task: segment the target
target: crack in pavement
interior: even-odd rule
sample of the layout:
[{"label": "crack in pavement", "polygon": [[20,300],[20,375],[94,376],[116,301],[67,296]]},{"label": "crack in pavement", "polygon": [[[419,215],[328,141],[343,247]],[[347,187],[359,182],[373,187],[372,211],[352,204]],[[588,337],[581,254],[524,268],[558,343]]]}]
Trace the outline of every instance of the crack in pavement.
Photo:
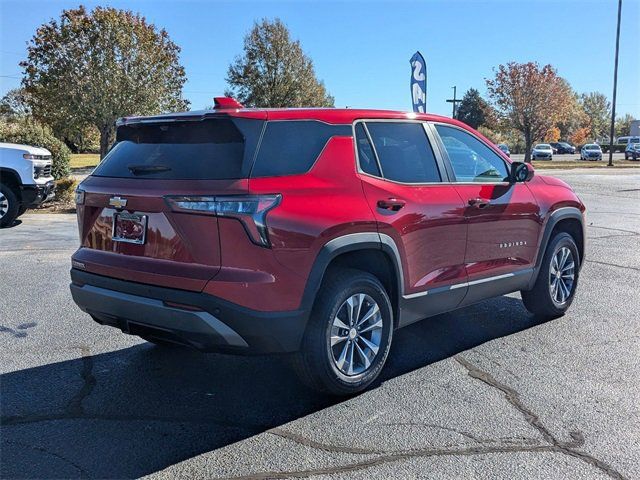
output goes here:
[{"label": "crack in pavement", "polygon": [[572,439],[570,442],[564,442],[557,439],[534,412],[524,405],[519,396],[518,392],[512,388],[499,382],[489,373],[483,371],[460,355],[456,355],[454,359],[467,370],[469,376],[482,382],[502,392],[509,403],[522,414],[528,424],[538,431],[546,442],[550,444],[556,451],[579,459],[597,468],[611,477],[617,479],[623,480],[624,476],[606,463],[589,454],[576,450],[585,444],[582,432],[574,431],[568,432]]},{"label": "crack in pavement", "polygon": [[76,469],[81,474],[81,478],[89,478],[90,474],[80,466],[74,462],[68,459],[61,455],[46,449],[46,448],[37,446],[14,441],[10,440],[3,440],[4,443],[10,445],[15,445],[24,448],[26,448],[52,456],[60,460]]},{"label": "crack in pavement", "polygon": [[586,226],[589,228],[594,228],[606,230],[615,231],[631,234],[633,236],[635,236],[640,235],[640,233],[635,231],[623,229],[608,227],[607,227],[592,225],[591,224]]},{"label": "crack in pavement", "polygon": [[634,270],[636,271],[640,271],[640,268],[638,267],[627,266],[605,262],[587,259],[584,261],[587,263],[592,263],[604,265],[619,268]]},{"label": "crack in pavement", "polygon": [[332,466],[296,471],[286,471],[280,472],[276,471],[266,472],[229,477],[221,477],[225,480],[256,480],[298,478],[306,478],[319,475],[328,475],[354,472],[385,464],[418,458],[453,456],[469,456],[493,454],[530,452],[537,453],[542,452],[559,453],[558,447],[541,445],[533,447],[527,446],[520,447],[508,446],[478,447],[434,449],[420,449],[408,452],[396,453],[379,456],[365,461],[336,466]]},{"label": "crack in pavement", "polygon": [[546,445],[504,445],[505,441],[500,439],[494,440],[504,444],[492,446],[444,446],[436,448],[423,448],[392,452],[324,444],[280,428],[272,429],[267,432],[295,442],[307,447],[334,453],[362,454],[377,455],[373,458],[358,462],[341,465],[294,471],[280,471],[260,472],[241,476],[225,477],[229,480],[252,480],[290,478],[305,478],[317,475],[327,475],[352,472],[390,463],[416,458],[423,458],[443,456],[462,456],[483,455],[499,453],[540,452],[558,453],[576,458],[598,469],[609,477],[619,480],[625,480],[624,476],[608,464],[587,453],[578,450],[585,442],[583,434],[578,431],[569,431],[570,441],[562,441],[556,438],[535,413],[522,402],[517,391],[510,387],[497,381],[491,374],[483,371],[461,356],[457,355],[453,359],[466,369],[468,375],[503,393],[507,402],[523,416],[526,422],[540,434]]},{"label": "crack in pavement", "polygon": [[[300,434],[288,431],[279,427],[268,429],[265,433],[271,434],[294,442],[307,447],[332,453],[360,454],[365,455],[382,455],[391,453],[382,449],[353,447],[340,445],[329,444],[313,440]],[[395,422],[391,423],[381,423],[380,426],[413,426],[433,428],[456,433],[479,444],[494,443],[518,443],[521,447],[523,442],[529,445],[535,444],[536,439],[518,438],[513,437],[494,439],[484,439],[467,432],[453,428],[434,424],[415,422]],[[418,449],[403,449],[392,453],[404,453],[413,451]],[[449,445],[444,445],[441,447],[455,447],[466,446],[463,444],[453,444]]]},{"label": "crack in pavement", "polygon": [[82,403],[92,392],[96,384],[96,379],[93,373],[93,359],[91,355],[89,347],[82,345],[76,348],[80,348],[83,367],[80,375],[83,381],[83,385],[81,387],[71,399],[68,404],[67,409],[68,413],[72,415],[82,415],[84,411]]}]

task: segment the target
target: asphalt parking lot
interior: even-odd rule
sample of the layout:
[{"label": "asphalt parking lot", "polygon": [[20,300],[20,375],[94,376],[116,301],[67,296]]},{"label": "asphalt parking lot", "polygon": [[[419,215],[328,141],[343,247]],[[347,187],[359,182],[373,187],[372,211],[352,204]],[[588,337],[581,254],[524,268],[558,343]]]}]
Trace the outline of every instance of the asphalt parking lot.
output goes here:
[{"label": "asphalt parking lot", "polygon": [[148,475],[160,478],[483,478],[534,478],[545,479],[640,478],[640,241],[640,174],[633,169],[553,171],[573,185],[588,207],[588,251],[575,301],[567,316],[541,324],[524,310],[517,293],[420,322],[398,332],[382,380],[366,393],[341,401],[311,393],[298,383],[282,357],[243,358],[175,349],[166,350],[94,323],[72,303],[68,289],[70,257],[77,244],[75,216],[26,214],[18,226],[0,231],[0,408],[0,475],[4,478],[128,478]]}]

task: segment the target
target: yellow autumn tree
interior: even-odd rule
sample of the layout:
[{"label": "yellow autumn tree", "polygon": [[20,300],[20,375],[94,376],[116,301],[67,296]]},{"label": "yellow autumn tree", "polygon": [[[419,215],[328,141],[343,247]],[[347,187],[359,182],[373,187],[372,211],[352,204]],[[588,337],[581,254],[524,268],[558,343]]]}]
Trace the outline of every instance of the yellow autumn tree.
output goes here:
[{"label": "yellow autumn tree", "polygon": [[561,136],[560,130],[558,127],[554,126],[548,130],[544,138],[545,142],[557,142],[560,138],[560,134]]}]

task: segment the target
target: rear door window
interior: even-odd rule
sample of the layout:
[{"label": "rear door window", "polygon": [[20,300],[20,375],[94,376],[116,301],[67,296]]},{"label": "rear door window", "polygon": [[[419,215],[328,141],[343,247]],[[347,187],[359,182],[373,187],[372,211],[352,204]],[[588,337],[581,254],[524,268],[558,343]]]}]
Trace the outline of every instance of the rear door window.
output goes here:
[{"label": "rear door window", "polygon": [[256,146],[264,121],[236,118],[195,120],[145,124],[141,123],[121,126],[117,129],[116,143],[108,154],[93,172],[93,176],[130,178],[173,179],[236,179],[248,177]]},{"label": "rear door window", "polygon": [[290,121],[268,121],[254,166],[250,177],[264,177],[302,174],[310,170],[331,136],[352,136],[351,125],[333,125],[311,120],[307,121]]},{"label": "rear door window", "polygon": [[434,154],[425,132],[424,127],[421,123],[411,122],[367,122],[366,126],[371,136],[380,164],[384,178],[403,183],[423,183],[440,182],[441,178]]},{"label": "rear door window", "polygon": [[378,166],[376,157],[364,127],[364,123],[357,123],[355,127],[356,140],[360,169],[364,172],[374,176],[380,177],[382,176]]}]

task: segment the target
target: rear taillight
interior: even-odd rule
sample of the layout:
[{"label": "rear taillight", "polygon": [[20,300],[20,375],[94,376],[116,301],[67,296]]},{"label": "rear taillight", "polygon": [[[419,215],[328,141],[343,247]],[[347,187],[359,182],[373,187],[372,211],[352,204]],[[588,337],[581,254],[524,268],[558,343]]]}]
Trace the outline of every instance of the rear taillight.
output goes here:
[{"label": "rear taillight", "polygon": [[235,218],[241,221],[251,241],[259,246],[270,247],[266,222],[266,214],[278,205],[281,199],[281,194],[271,195],[225,196],[168,196],[164,198],[172,210],[177,212],[210,215]]},{"label": "rear taillight", "polygon": [[84,204],[85,194],[84,190],[77,188],[75,192],[75,201],[76,205],[82,205]]}]

